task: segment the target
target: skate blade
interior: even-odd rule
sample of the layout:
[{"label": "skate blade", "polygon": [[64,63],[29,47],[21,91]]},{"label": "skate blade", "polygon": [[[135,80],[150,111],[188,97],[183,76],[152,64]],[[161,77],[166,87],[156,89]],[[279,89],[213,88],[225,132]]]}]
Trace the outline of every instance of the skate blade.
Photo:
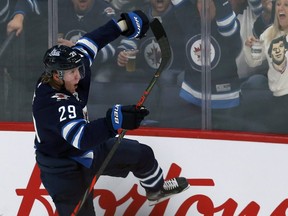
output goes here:
[{"label": "skate blade", "polygon": [[165,197],[161,198],[157,200],[149,201],[149,206],[153,206],[166,200],[172,197],[185,191],[191,186],[189,184],[186,188],[181,191],[181,192],[169,195]]}]

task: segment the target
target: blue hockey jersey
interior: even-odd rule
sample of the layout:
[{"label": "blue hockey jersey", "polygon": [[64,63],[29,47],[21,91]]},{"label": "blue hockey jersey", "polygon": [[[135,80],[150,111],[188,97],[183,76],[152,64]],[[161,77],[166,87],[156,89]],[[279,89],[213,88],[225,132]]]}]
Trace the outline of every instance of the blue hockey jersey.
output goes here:
[{"label": "blue hockey jersey", "polygon": [[116,133],[107,123],[105,118],[101,118],[89,122],[85,115],[85,108],[87,103],[89,92],[91,73],[90,67],[98,52],[106,45],[120,36],[121,31],[115,21],[111,20],[106,24],[99,28],[89,33],[85,34],[82,38],[78,40],[76,44],[73,48],[83,56],[83,61],[85,65],[85,77],[79,82],[76,96],[64,89],[59,91],[53,88],[48,84],[43,84],[40,79],[36,86],[33,101],[33,118],[36,135],[35,140],[35,148],[40,152],[51,157],[65,157],[74,159],[85,166],[90,168],[93,158],[97,155],[94,155],[99,145],[111,137],[115,137]]},{"label": "blue hockey jersey", "polygon": [[[240,52],[242,47],[242,42],[240,34],[240,24],[228,0],[220,0],[218,1],[213,1],[215,5],[215,17],[211,20],[210,37],[210,60],[209,64],[211,71],[211,83],[208,84],[211,86],[211,104],[212,108],[231,108],[239,105],[240,99],[240,82],[237,71],[236,59]],[[198,106],[202,106],[202,87],[203,63],[202,61],[204,52],[202,52],[202,29],[201,16],[196,3],[192,4],[189,0],[182,0],[180,4],[176,6],[176,15],[183,29],[186,46],[185,71],[184,80],[181,87],[180,97],[188,102]]]}]

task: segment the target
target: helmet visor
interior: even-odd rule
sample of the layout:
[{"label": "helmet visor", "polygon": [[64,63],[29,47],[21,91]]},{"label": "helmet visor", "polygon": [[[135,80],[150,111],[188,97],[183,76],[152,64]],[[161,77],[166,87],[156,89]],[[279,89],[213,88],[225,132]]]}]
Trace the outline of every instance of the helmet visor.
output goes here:
[{"label": "helmet visor", "polygon": [[75,72],[79,73],[80,77],[80,80],[84,78],[85,76],[85,69],[84,65],[80,65],[80,66],[69,69],[63,70],[57,70],[57,71],[59,75],[60,79],[64,79],[64,74],[68,73],[69,74],[75,74]]},{"label": "helmet visor", "polygon": [[83,63],[82,65],[78,67],[78,68],[80,75],[80,76],[82,80],[85,76],[85,67]]}]

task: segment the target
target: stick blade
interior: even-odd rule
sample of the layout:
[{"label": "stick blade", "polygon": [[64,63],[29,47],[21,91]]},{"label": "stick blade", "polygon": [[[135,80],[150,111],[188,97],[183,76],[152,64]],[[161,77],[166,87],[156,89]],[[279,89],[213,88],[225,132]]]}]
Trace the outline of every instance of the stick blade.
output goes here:
[{"label": "stick blade", "polygon": [[154,35],[157,41],[161,38],[164,37],[168,38],[167,37],[166,33],[160,21],[158,20],[160,19],[154,18],[150,23],[150,27],[153,32]]},{"label": "stick blade", "polygon": [[169,41],[166,33],[163,26],[159,20],[160,19],[154,18],[150,23],[150,27],[159,45],[161,52],[162,59],[159,67],[157,71],[158,71],[157,74],[160,74],[168,64],[171,58],[171,49]]}]

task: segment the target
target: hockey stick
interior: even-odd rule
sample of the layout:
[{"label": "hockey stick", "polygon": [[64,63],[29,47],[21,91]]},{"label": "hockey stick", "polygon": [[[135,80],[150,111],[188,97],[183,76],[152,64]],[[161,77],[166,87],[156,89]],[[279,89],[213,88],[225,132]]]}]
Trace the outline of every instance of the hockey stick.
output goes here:
[{"label": "hockey stick", "polygon": [[6,50],[8,46],[9,45],[16,34],[16,31],[14,31],[10,33],[6,38],[0,48],[0,60],[3,54]]},{"label": "hockey stick", "polygon": [[[150,27],[159,45],[161,51],[162,59],[160,64],[152,79],[140,99],[136,105],[138,108],[142,106],[146,100],[148,96],[152,90],[161,73],[165,68],[170,60],[171,56],[171,50],[169,42],[165,31],[162,25],[159,20],[155,18],[150,24]],[[121,142],[127,131],[127,130],[123,129],[119,135],[115,143],[106,157],[98,171],[94,177],[90,185],[85,192],[84,196],[82,198],[78,203],[73,212],[70,216],[76,216],[91,192],[93,190],[94,186],[99,178],[103,173],[118,147]]]}]

